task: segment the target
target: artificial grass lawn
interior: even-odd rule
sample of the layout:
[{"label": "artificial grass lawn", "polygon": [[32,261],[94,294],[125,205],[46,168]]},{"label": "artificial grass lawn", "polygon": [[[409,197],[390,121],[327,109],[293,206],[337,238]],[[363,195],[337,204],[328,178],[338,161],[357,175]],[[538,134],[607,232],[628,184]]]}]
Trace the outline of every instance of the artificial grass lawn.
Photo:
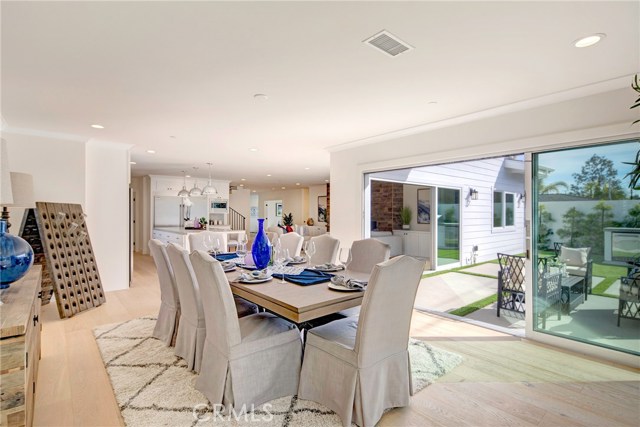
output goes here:
[{"label": "artificial grass lawn", "polygon": [[[592,288],[592,294],[607,297],[618,298],[618,295],[606,294],[605,291],[619,278],[626,275],[626,268],[594,263],[592,274],[599,277],[604,277],[604,280],[596,286]],[[497,293],[459,308],[451,311],[450,314],[464,317],[497,301]],[[498,259],[482,263],[445,270],[439,271],[432,273],[424,274],[422,278],[435,276],[451,272],[455,272],[482,277],[497,278],[496,276],[475,273],[464,271],[468,268],[487,263],[498,264]],[[553,255],[553,252],[540,251],[539,255]]]},{"label": "artificial grass lawn", "polygon": [[438,252],[438,258],[444,258],[456,260],[459,260],[460,258],[458,249],[440,249],[439,247]]}]

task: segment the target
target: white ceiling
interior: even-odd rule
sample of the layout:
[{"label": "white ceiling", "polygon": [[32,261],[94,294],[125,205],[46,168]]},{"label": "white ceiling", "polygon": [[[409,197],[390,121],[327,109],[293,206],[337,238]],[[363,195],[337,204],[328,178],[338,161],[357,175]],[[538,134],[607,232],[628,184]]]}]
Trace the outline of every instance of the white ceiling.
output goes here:
[{"label": "white ceiling", "polygon": [[[329,178],[329,155],[327,148],[623,77],[639,71],[639,2],[157,2],[2,2],[2,116],[8,129],[29,129],[132,144],[133,175],[156,174],[180,175],[181,170],[197,166],[205,177],[208,161],[214,162],[214,178],[230,180],[236,185],[244,177],[248,188],[319,184]],[[384,29],[416,48],[392,58],[361,42]],[[608,34],[600,44],[584,49],[573,48],[572,41],[595,32]],[[268,94],[267,101],[254,100],[254,94]],[[100,131],[89,126],[97,122],[106,127]],[[155,149],[158,154],[148,155],[146,149]]]}]

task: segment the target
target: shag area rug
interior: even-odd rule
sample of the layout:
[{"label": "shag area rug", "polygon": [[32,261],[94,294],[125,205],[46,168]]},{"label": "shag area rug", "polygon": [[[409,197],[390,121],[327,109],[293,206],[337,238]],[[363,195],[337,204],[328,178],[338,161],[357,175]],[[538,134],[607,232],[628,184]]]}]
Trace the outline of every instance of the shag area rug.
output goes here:
[{"label": "shag area rug", "polygon": [[[122,323],[103,326],[94,329],[94,335],[108,374],[125,424],[130,427],[187,426],[225,425],[232,426],[342,426],[339,417],[329,409],[312,401],[298,400],[296,395],[277,399],[255,408],[249,408],[243,413],[215,414],[206,398],[194,387],[197,375],[187,369],[184,361],[174,355],[173,350],[151,336],[156,318],[144,317]],[[415,392],[419,391],[461,363],[462,356],[433,347],[423,342],[411,339],[409,348]]]}]

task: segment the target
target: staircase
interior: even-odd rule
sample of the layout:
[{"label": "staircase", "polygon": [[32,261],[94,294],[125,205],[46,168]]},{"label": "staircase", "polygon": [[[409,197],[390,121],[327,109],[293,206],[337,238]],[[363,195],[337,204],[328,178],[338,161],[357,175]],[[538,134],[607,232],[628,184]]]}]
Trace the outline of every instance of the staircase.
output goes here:
[{"label": "staircase", "polygon": [[241,214],[237,211],[232,208],[229,208],[229,223],[232,230],[246,230],[246,217]]}]

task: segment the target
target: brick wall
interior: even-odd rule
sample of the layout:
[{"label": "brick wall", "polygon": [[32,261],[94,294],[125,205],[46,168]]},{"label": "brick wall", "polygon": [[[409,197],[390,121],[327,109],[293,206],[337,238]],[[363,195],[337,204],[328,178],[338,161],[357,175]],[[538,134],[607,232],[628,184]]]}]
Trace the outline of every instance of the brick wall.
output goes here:
[{"label": "brick wall", "polygon": [[400,212],[403,206],[403,184],[376,181],[372,181],[371,196],[371,220],[377,222],[377,230],[382,231],[391,231],[394,229],[401,229],[402,225],[400,217]]}]

